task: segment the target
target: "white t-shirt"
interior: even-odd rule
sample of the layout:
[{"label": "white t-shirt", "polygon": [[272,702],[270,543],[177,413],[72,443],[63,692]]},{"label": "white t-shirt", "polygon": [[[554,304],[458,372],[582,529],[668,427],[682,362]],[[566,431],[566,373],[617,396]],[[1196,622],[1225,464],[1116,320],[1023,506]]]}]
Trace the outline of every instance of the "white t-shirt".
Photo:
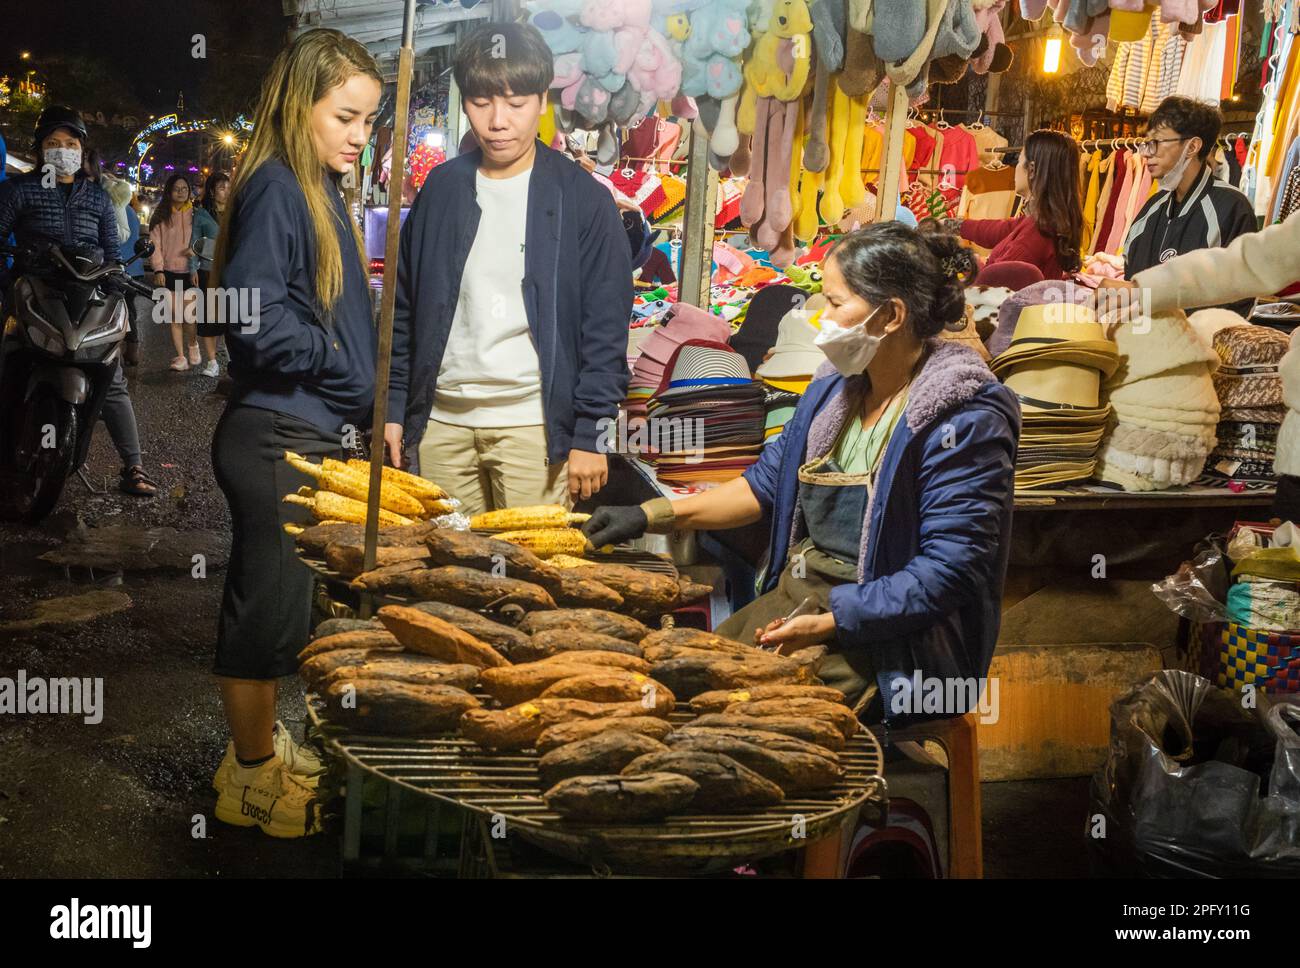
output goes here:
[{"label": "white t-shirt", "polygon": [[438,421],[476,428],[493,428],[540,425],[544,423],[539,360],[528,325],[522,290],[530,170],[507,179],[493,179],[477,173],[477,200],[482,216],[467,259],[448,341],[441,363],[431,417]]}]

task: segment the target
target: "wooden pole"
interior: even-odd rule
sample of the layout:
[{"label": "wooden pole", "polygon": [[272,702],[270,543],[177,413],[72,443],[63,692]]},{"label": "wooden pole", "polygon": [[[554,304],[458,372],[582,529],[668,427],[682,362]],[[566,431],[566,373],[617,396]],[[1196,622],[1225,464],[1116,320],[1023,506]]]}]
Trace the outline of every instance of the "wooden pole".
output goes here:
[{"label": "wooden pole", "polygon": [[[389,187],[389,199],[381,310],[379,321],[368,496],[364,547],[363,570],[369,571],[375,567],[379,520],[379,505],[385,450],[384,431],[387,418],[387,410],[401,219],[402,191],[409,133],[409,106],[414,66],[414,34],[417,0],[405,0],[402,46],[399,53],[396,104]],[[368,617],[371,603],[368,595],[362,600],[362,616]]]},{"label": "wooden pole", "polygon": [[899,200],[900,175],[903,167],[903,149],[908,106],[908,99],[905,87],[891,83],[892,92],[886,114],[884,155],[885,161],[880,178],[877,199],[876,222],[894,221]]},{"label": "wooden pole", "polygon": [[713,242],[719,181],[718,174],[708,163],[710,138],[702,122],[697,118],[692,122],[687,169],[687,188],[684,210],[683,243],[680,251],[678,273],[680,279],[679,298],[682,302],[706,309],[709,305]]}]

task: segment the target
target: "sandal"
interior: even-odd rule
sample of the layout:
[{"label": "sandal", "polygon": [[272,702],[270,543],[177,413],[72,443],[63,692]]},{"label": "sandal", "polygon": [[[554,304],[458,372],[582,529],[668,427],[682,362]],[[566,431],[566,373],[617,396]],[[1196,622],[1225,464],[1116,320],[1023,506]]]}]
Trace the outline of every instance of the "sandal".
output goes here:
[{"label": "sandal", "polygon": [[141,464],[122,468],[121,474],[120,491],[133,496],[148,497],[156,496],[158,484],[150,479]]}]

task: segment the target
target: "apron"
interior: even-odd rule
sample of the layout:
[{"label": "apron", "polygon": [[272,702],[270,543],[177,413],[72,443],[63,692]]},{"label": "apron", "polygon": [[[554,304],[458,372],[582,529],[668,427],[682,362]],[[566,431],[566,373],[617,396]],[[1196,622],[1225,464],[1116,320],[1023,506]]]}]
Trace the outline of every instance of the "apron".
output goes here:
[{"label": "apron", "polygon": [[[822,612],[830,610],[830,591],[841,584],[856,583],[862,531],[882,458],[901,410],[896,411],[869,471],[864,474],[845,473],[830,452],[799,467],[799,500],[809,536],[796,547],[775,588],[728,618],[715,631],[720,635],[753,645],[755,633],[775,619],[788,614],[810,596]],[[868,705],[878,694],[874,667],[866,651],[860,648],[841,650],[833,638],[816,674],[828,685],[843,692],[857,712]],[[882,718],[873,708],[867,717]]]}]

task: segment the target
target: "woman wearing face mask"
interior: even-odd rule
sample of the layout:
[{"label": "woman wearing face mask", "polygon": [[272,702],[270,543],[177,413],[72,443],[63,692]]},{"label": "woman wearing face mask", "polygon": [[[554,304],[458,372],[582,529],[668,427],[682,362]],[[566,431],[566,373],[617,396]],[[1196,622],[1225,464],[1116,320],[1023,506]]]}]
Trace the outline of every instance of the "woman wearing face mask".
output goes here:
[{"label": "woman wearing face mask", "polygon": [[172,340],[176,355],[169,365],[172,371],[185,371],[201,362],[194,326],[193,295],[199,285],[191,247],[194,216],[189,182],[182,174],[175,174],[166,181],[161,199],[150,220],[150,237],[156,247],[150,259],[155,288],[164,290],[162,297],[167,307]]},{"label": "woman wearing face mask", "polygon": [[352,169],[371,136],[382,89],[382,72],[365,47],[334,29],[304,32],[276,58],[265,80],[255,117],[260,118],[233,182],[218,237],[212,283],[241,296],[229,303],[253,307],[247,318],[225,319],[233,389],[211,445],[215,475],[230,507],[233,538],[219,621],[215,668],[233,740],[215,776],[217,819],[239,826],[257,826],[274,837],[296,837],[320,831],[315,785],[322,766],[275,719],[278,678],[294,674],[309,631],[312,579],[282,525],[306,522],[302,508],[282,501],[311,479],[283,461],[288,450],[317,462],[324,457],[344,458],[343,433],[368,426],[373,402],[377,345],[366,265],[357,227],[348,214],[339,188],[342,175]]},{"label": "woman wearing face mask", "polygon": [[985,266],[1006,262],[1022,262],[1035,266],[1046,279],[1061,279],[1079,269],[1083,224],[1079,171],[1079,147],[1072,138],[1059,132],[1039,129],[1027,138],[1015,169],[1015,190],[1025,201],[1023,214],[1013,219],[968,220],[952,223],[964,239],[990,250]]},{"label": "woman wearing face mask", "polygon": [[[836,244],[822,270],[826,304],[817,341],[827,358],[783,432],[742,477],[709,491],[673,502],[658,498],[638,507],[599,508],[583,528],[594,545],[627,540],[648,531],[732,528],[770,517],[772,534],[762,596],[718,627],[719,634],[788,651],[821,643],[831,648],[817,675],[853,700],[874,688],[885,701],[883,715],[912,711],[889,705],[898,681],[914,676],[977,677],[985,675],[996,641],[1012,507],[1014,460],[1021,418],[1016,397],[996,379],[972,349],[936,336],[964,321],[963,281],[974,269],[973,257],[954,237],[883,222],[849,234]],[[809,598],[818,613],[783,619]]]},{"label": "woman wearing face mask", "polygon": [[[68,247],[97,247],[106,262],[121,262],[121,234],[111,199],[102,187],[89,177],[83,162],[87,130],[79,113],[67,107],[53,106],[42,112],[35,131],[36,169],[0,184],[0,241],[12,234],[19,245],[52,240]],[[124,493],[141,497],[152,497],[158,489],[143,467],[137,423],[120,357],[106,394],[101,414],[123,463],[119,487]]]}]

